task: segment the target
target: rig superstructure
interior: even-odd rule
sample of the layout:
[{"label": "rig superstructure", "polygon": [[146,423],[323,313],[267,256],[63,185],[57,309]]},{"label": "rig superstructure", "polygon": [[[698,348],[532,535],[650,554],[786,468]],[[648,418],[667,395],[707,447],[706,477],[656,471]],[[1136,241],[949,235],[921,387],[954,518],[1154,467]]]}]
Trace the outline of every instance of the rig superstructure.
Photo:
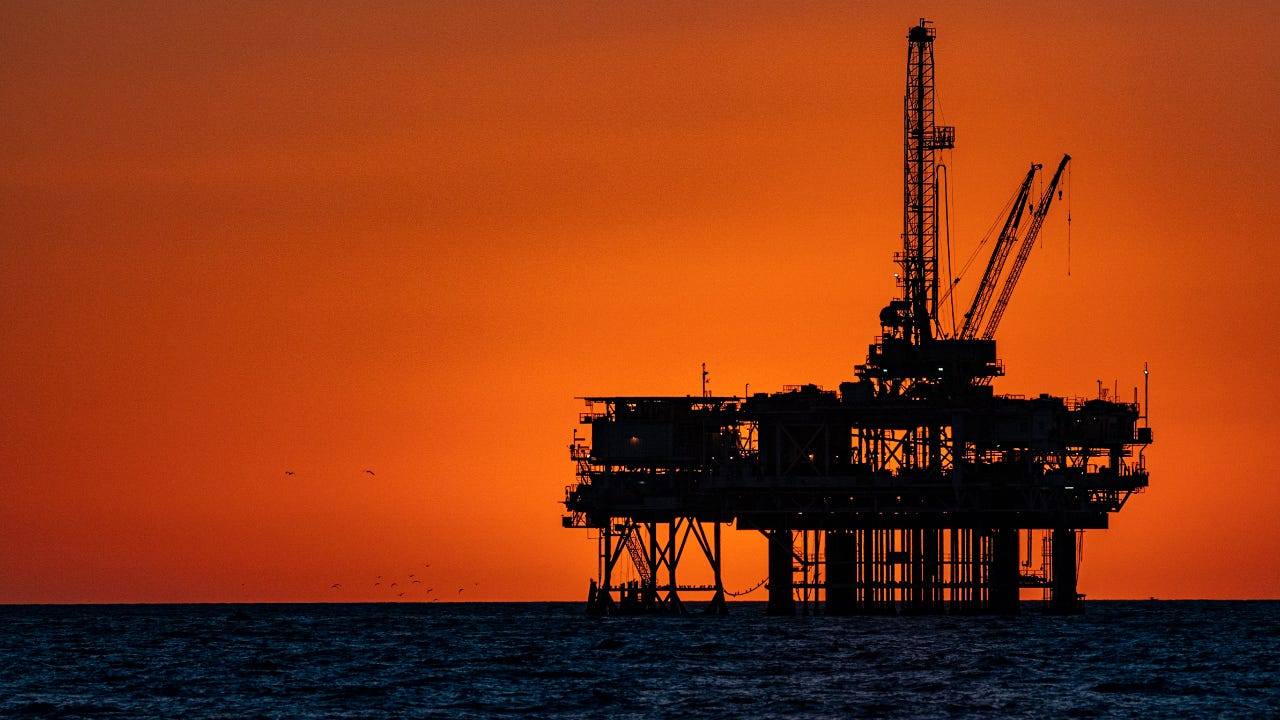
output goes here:
[{"label": "rig superstructure", "polygon": [[[684,612],[682,596],[709,594],[708,612],[726,612],[720,536],[724,525],[765,534],[768,544],[767,613],[1013,613],[1019,611],[1021,588],[1042,588],[1048,610],[1077,612],[1078,543],[1083,530],[1107,528],[1108,517],[1149,484],[1142,451],[1153,439],[1140,405],[1105,395],[1083,401],[1044,394],[1031,398],[996,395],[990,382],[1003,373],[993,337],[1070,160],[1065,155],[1037,199],[1032,185],[1042,166],[1033,163],[1014,198],[962,326],[947,332],[939,319],[939,300],[953,288],[939,288],[937,151],[954,147],[955,128],[934,123],[933,28],[924,20],[909,30],[905,103],[903,248],[896,256],[900,294],[880,312],[881,332],[851,380],[832,392],[810,384],[746,396],[586,397],[590,440],[575,436],[569,452],[577,467],[577,482],[566,489],[564,528],[590,528],[598,533],[598,577],[591,582],[587,609],[593,613]],[[687,550],[706,559],[711,571],[711,584],[680,584],[677,571]],[[619,583],[624,557],[635,579]]]}]

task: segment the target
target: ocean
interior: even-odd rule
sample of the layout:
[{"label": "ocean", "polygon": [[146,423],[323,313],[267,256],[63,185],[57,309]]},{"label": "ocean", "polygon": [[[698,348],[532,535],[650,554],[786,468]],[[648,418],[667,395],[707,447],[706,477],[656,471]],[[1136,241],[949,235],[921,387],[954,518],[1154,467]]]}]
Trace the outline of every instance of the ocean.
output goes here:
[{"label": "ocean", "polygon": [[963,718],[1019,717],[1038,718],[1280,717],[1280,601],[1090,601],[1082,615],[1054,616],[1028,611],[1017,617],[767,617],[760,603],[732,603],[729,617],[679,616],[586,617],[581,603],[0,606],[0,715],[18,718]]}]

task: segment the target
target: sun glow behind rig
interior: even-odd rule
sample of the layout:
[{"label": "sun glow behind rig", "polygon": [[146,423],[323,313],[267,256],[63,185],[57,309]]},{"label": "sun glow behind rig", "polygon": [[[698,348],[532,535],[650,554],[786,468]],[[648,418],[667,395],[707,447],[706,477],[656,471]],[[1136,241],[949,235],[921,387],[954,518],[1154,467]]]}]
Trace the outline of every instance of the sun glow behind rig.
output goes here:
[{"label": "sun glow behind rig", "polygon": [[[897,253],[899,294],[879,313],[881,331],[854,377],[834,391],[809,384],[745,396],[592,397],[580,420],[592,430],[589,442],[575,434],[570,450],[577,481],[566,489],[564,526],[598,532],[598,575],[589,588],[589,613],[684,612],[683,598],[703,595],[709,612],[726,612],[721,545],[722,526],[761,533],[768,539],[768,613],[1017,613],[1022,588],[1040,588],[1049,611],[1074,613],[1082,607],[1076,584],[1082,531],[1107,528],[1109,516],[1149,484],[1143,454],[1152,437],[1141,407],[1100,392],[1096,399],[1002,396],[993,392],[991,381],[1003,374],[993,337],[1071,159],[1064,155],[1043,191],[1032,192],[1042,165],[1032,164],[1003,223],[963,325],[948,331],[939,320],[939,302],[950,295],[954,283],[940,288],[938,265],[939,151],[955,147],[955,128],[934,123],[933,28],[924,19],[909,31],[904,109],[904,189],[902,250]],[[687,552],[706,561],[714,581],[708,585],[681,584],[678,569]],[[631,563],[636,580],[618,583],[622,562]]]}]

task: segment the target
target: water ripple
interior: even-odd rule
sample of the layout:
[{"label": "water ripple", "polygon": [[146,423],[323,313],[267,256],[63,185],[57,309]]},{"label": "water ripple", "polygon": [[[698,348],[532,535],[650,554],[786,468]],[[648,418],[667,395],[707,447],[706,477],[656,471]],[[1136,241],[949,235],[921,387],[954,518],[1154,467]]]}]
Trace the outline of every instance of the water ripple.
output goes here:
[{"label": "water ripple", "polygon": [[362,718],[378,716],[438,718],[647,718],[1012,717],[1125,718],[1264,717],[1280,715],[1280,653],[1276,652],[1280,613],[1278,602],[1093,602],[1083,616],[1057,617],[1028,613],[1013,619],[978,617],[766,617],[757,604],[735,604],[730,618],[672,617],[586,618],[577,604],[173,606],[0,606],[0,716],[16,718]]}]

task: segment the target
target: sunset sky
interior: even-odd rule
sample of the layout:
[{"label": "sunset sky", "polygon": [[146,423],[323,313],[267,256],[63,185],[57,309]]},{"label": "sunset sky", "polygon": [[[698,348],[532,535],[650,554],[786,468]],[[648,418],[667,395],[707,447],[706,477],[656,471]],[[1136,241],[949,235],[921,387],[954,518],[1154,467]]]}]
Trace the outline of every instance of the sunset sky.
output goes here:
[{"label": "sunset sky", "polygon": [[[389,583],[452,600],[583,600],[595,567],[595,541],[559,526],[565,487],[575,479],[567,451],[584,395],[697,394],[702,361],[718,394],[780,390],[784,384],[839,385],[864,358],[893,285],[901,221],[902,106],[907,29],[924,16],[935,22],[939,123],[957,126],[957,148],[948,154],[956,262],[971,252],[1031,164],[1073,156],[1065,203],[1054,207],[997,337],[1007,373],[997,392],[1093,397],[1099,380],[1128,400],[1151,364],[1151,488],[1086,539],[1079,589],[1091,598],[1280,598],[1280,487],[1264,451],[1280,434],[1280,241],[1280,50],[1280,12],[1272,2],[1118,3],[1095,1],[1052,3],[368,3],[0,3],[0,603],[395,600]],[[765,575],[762,537],[726,530],[726,583],[732,591]]]}]

